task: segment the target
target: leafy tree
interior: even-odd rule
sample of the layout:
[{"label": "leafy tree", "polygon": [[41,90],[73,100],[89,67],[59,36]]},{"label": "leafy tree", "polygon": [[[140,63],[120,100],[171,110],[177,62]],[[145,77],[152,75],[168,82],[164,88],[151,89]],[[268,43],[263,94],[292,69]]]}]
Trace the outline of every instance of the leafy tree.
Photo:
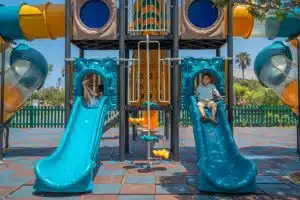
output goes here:
[{"label": "leafy tree", "polygon": [[53,70],[54,65],[52,64],[48,64],[48,74],[50,74]]},{"label": "leafy tree", "polygon": [[32,99],[37,99],[40,101],[49,105],[55,106],[59,106],[64,103],[64,90],[59,90],[58,88],[52,87],[48,87],[50,88],[44,88],[39,91],[38,91],[34,93],[33,92]]},{"label": "leafy tree", "polygon": [[256,90],[258,88],[262,87],[262,86],[258,80],[251,79],[247,79],[235,78],[234,81],[234,83],[237,83],[248,88],[250,90]]},{"label": "leafy tree", "polygon": [[250,80],[234,79],[235,84],[234,82],[233,89],[234,95],[237,101],[238,102],[243,101],[243,100],[247,102],[247,104],[260,105],[283,105],[282,101],[280,99],[273,90],[264,87],[260,84],[258,80]]},{"label": "leafy tree", "polygon": [[244,73],[245,69],[251,65],[251,59],[250,54],[249,54],[246,52],[240,52],[240,53],[236,55],[236,58],[235,63],[240,64],[238,65],[240,69],[241,68],[243,76],[243,80],[244,78]]},{"label": "leafy tree", "polygon": [[236,102],[240,102],[243,98],[248,91],[249,93],[249,89],[247,87],[240,85],[242,84],[236,83],[233,86],[233,93],[236,100]]},{"label": "leafy tree", "polygon": [[[243,5],[248,6],[248,10],[251,15],[260,20],[264,20],[266,18],[266,14],[270,11],[274,11],[278,19],[278,20],[282,20],[288,15],[286,14],[291,14],[295,15],[298,19],[300,19],[300,15],[295,12],[294,9],[298,7],[300,7],[300,1],[298,0],[258,0],[254,1],[244,0],[233,0],[232,2],[236,5]],[[213,1],[217,7],[226,7],[228,4],[228,0],[213,0]]]}]

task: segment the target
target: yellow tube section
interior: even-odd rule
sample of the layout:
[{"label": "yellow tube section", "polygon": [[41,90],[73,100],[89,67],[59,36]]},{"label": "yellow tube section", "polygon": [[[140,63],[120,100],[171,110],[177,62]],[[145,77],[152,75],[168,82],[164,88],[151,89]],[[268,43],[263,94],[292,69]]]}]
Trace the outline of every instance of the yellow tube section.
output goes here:
[{"label": "yellow tube section", "polygon": [[[242,37],[246,39],[250,37],[251,36],[254,25],[254,18],[248,11],[246,6],[235,6],[233,9],[233,36],[238,37]],[[225,15],[225,30],[226,36],[228,32],[227,21],[227,15]],[[227,13],[227,12],[228,11],[224,12]]]},{"label": "yellow tube section", "polygon": [[47,3],[43,5],[32,6],[34,5],[23,5],[19,11],[20,25],[23,33],[27,40],[40,39],[46,38],[55,39],[59,37],[65,37],[65,11],[64,4],[55,4]]}]

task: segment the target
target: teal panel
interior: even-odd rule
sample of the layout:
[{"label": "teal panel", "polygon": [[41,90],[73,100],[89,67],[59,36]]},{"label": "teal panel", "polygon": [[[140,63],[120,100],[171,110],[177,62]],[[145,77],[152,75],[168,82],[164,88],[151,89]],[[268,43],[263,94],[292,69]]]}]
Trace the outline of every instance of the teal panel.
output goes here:
[{"label": "teal panel", "polygon": [[19,21],[19,11],[22,5],[18,6],[1,6],[0,4],[0,36],[5,39],[8,40],[14,40],[21,39],[25,39],[25,38],[22,32]]},{"label": "teal panel", "polygon": [[[274,14],[269,14],[271,15],[267,16],[266,23],[266,36],[270,39],[272,39],[276,37],[295,37],[299,35],[300,33],[300,19],[298,18],[293,14],[289,13],[283,21],[279,21]],[[300,15],[300,8],[297,8],[293,11],[298,15]]]},{"label": "teal panel", "polygon": [[194,85],[194,81],[197,76],[201,73],[208,73],[213,77],[215,78],[216,82],[216,86],[222,96],[226,95],[225,94],[225,81],[224,68],[225,62],[223,58],[213,58],[209,59],[205,58],[184,58],[182,66],[182,79],[181,77],[182,83],[182,90],[181,95],[182,93],[182,98],[181,102],[184,110],[189,108],[189,97],[193,95],[195,90]]},{"label": "teal panel", "polygon": [[112,58],[96,59],[86,59],[78,58],[75,60],[74,69],[74,92],[73,90],[74,97],[74,101],[78,96],[83,96],[83,92],[82,81],[86,75],[92,73],[102,77],[102,78],[104,85],[104,95],[108,97],[110,101],[109,100],[110,109],[115,109],[117,104],[117,96],[116,92],[117,88],[116,69],[116,60]]}]

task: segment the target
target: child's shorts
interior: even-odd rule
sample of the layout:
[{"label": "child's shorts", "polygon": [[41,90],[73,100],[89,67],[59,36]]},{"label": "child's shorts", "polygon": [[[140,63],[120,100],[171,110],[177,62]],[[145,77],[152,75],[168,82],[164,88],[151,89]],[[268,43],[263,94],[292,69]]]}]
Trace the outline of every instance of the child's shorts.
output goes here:
[{"label": "child's shorts", "polygon": [[217,103],[211,100],[212,101],[200,101],[196,104],[200,107],[217,108],[215,107],[217,107]]}]

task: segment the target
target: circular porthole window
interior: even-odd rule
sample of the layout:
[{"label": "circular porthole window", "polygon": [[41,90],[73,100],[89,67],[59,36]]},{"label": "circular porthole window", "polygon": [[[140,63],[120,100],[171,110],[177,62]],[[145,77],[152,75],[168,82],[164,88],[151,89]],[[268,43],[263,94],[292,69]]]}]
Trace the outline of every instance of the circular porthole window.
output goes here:
[{"label": "circular porthole window", "polygon": [[102,0],[91,0],[89,1],[88,1],[81,7],[80,12],[80,18],[83,24],[86,26],[90,28],[98,29],[103,27],[108,21],[110,17],[110,10],[106,3]]},{"label": "circular porthole window", "polygon": [[211,26],[217,21],[218,17],[218,10],[215,6],[213,2],[210,0],[195,0],[188,6],[187,10],[187,14],[188,18],[193,25],[199,28],[207,28]]}]

